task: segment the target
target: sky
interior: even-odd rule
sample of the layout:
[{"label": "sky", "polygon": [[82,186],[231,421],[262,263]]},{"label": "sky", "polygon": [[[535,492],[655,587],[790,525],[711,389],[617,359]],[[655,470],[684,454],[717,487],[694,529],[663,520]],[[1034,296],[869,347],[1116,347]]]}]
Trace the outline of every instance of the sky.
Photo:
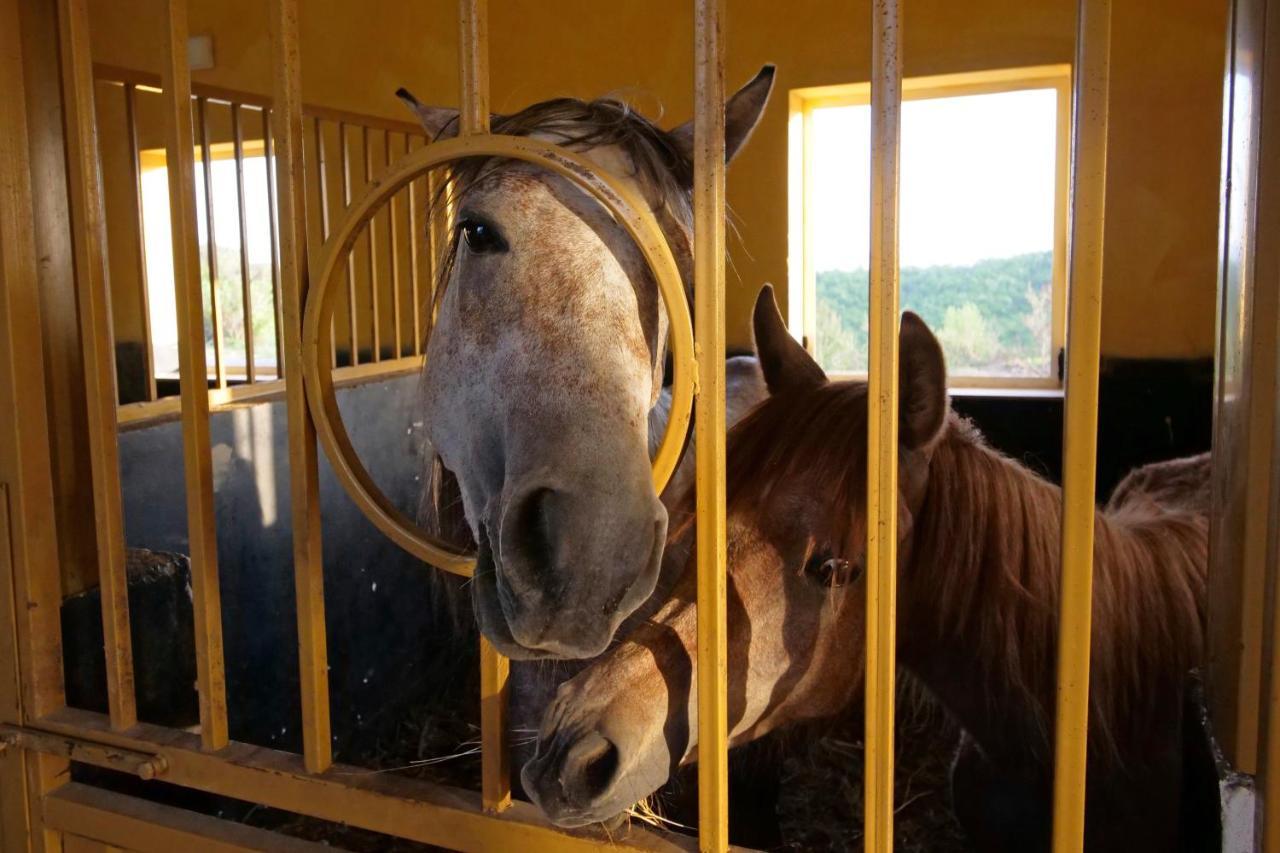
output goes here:
[{"label": "sky", "polygon": [[[1052,88],[1023,91],[906,101],[902,114],[900,266],[965,265],[983,259],[1053,249],[1053,235],[1057,94]],[[815,270],[866,269],[869,250],[869,106],[819,108],[813,112],[814,238]]]}]

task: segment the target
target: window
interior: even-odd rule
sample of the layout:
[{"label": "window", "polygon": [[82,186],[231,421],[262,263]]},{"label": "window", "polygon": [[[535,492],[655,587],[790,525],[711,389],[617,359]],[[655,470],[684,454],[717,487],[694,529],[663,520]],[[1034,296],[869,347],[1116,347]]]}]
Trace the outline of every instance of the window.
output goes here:
[{"label": "window", "polygon": [[[164,148],[139,151],[141,199],[151,331],[152,360],[157,380],[177,381],[178,376],[178,329],[173,272],[168,176]],[[242,382],[247,375],[246,334],[241,263],[241,236],[236,165],[232,143],[210,144],[210,181],[213,191],[216,279],[222,358],[229,381]],[[254,360],[258,379],[277,377],[271,234],[267,166],[262,139],[245,140],[243,146],[244,200],[245,231]],[[201,276],[204,283],[206,359],[210,379],[216,378],[216,355],[209,291],[208,216],[201,147],[195,147],[195,183]]]},{"label": "window", "polygon": [[[1059,388],[1057,357],[1063,341],[1065,314],[1065,262],[1069,137],[1070,67],[1062,65],[917,78],[904,81],[901,142],[900,223],[901,308],[920,313],[944,345],[951,383],[957,386]],[[867,84],[792,90],[790,135],[790,312],[793,328],[830,375],[864,376],[867,365],[867,292],[869,251],[870,111]]]}]

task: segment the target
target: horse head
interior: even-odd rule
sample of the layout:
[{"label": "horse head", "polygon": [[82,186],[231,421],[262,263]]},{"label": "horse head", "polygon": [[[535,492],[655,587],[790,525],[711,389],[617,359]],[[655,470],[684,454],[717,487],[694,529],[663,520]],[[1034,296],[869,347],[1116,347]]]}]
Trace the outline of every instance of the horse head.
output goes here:
[{"label": "horse head", "polygon": [[[594,198],[569,181],[521,162],[474,158],[455,165],[449,181],[456,226],[442,270],[443,295],[428,346],[423,380],[426,432],[435,451],[457,479],[467,523],[479,549],[471,595],[481,630],[500,651],[512,658],[588,658],[605,650],[620,623],[653,593],[666,538],[667,512],[655,491],[650,470],[650,414],[661,393],[668,321],[650,270],[627,233]],[[569,147],[626,181],[652,206],[687,284],[691,279],[692,125],[665,131],[616,100],[581,101],[562,97],[492,120],[493,133],[531,136]],[[746,141],[766,105],[774,73],[770,65],[726,103],[726,154],[731,159]],[[422,105],[402,91],[433,139],[457,134],[457,111]]]},{"label": "horse head", "polygon": [[[866,594],[862,568],[865,553],[867,412],[864,383],[833,383],[785,329],[768,288],[757,301],[754,322],[758,353],[770,396],[733,428],[728,439],[728,710],[731,745],[738,745],[801,720],[834,714],[850,702],[862,685]],[[543,811],[560,825],[573,826],[608,819],[664,784],[679,764],[694,759],[697,744],[695,572],[689,567],[670,601],[608,654],[563,685],[543,719],[535,757],[523,768],[523,785]],[[906,314],[901,329],[900,486],[900,551],[908,551],[914,513],[919,509],[927,480],[930,450],[945,428],[947,408],[942,348],[918,316]],[[673,556],[691,551],[678,528],[667,551]]]}]

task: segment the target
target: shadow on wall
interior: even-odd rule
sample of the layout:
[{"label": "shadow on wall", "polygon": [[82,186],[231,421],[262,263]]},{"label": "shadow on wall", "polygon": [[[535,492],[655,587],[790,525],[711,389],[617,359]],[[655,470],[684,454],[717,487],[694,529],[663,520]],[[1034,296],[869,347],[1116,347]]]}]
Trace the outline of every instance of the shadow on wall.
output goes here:
[{"label": "shadow on wall", "polygon": [[[244,407],[214,414],[211,426],[230,734],[236,740],[287,750],[302,749],[286,415],[283,401]],[[442,683],[456,684],[459,654],[447,620],[432,617],[432,568],[407,555],[372,526],[343,491],[321,451],[320,486],[332,717],[336,753],[362,752],[396,726],[416,700],[438,692]],[[340,390],[337,397],[353,442],[374,479],[397,505],[411,512],[417,503],[423,469],[423,429],[416,410],[416,375]],[[121,434],[120,453],[128,547],[188,554],[181,425],[173,421]]]}]

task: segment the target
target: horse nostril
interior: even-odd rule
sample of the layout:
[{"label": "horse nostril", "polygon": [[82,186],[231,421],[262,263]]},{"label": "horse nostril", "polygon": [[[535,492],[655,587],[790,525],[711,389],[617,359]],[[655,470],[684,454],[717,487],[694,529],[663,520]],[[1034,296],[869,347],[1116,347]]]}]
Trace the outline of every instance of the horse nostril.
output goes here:
[{"label": "horse nostril", "polygon": [[540,573],[551,567],[553,556],[553,526],[554,491],[541,486],[530,491],[521,499],[515,508],[504,538],[504,549],[518,553],[520,562],[536,573]]},{"label": "horse nostril", "polygon": [[572,747],[563,767],[561,782],[566,797],[580,807],[592,804],[607,794],[616,780],[620,762],[618,749],[610,740],[593,731]]}]

